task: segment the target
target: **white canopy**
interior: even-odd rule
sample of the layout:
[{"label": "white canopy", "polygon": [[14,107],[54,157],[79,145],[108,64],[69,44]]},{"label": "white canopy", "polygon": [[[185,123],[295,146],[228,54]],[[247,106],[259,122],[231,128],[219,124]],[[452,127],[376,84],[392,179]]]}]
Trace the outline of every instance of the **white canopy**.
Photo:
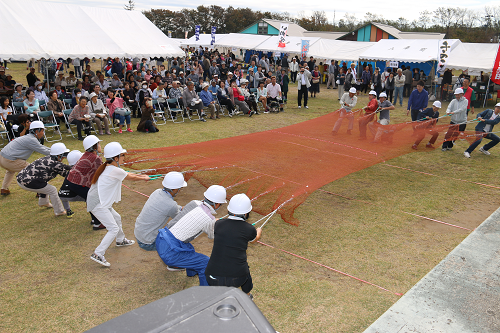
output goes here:
[{"label": "white canopy", "polygon": [[339,60],[352,61],[358,61],[360,54],[361,54],[370,48],[377,43],[371,42],[365,42],[349,41],[325,39],[321,39],[315,43],[309,48],[308,56],[312,56],[319,59]]},{"label": "white canopy", "polygon": [[[164,56],[183,56],[184,52],[147,19],[141,12],[87,7],[59,3],[45,2],[30,0],[0,0],[0,26],[3,32],[0,41],[0,57],[8,59],[21,60],[32,58],[53,57],[53,58],[98,57],[117,56],[121,57]],[[119,29],[127,24],[128,30]]]},{"label": "white canopy", "polygon": [[454,48],[449,57],[446,66],[446,68],[461,70],[468,70],[468,73],[472,75],[478,75],[481,71],[489,73],[492,69],[497,53],[499,45],[496,43],[462,43]]},{"label": "white canopy", "polygon": [[266,40],[270,38],[270,36],[266,35],[242,34],[240,33],[232,33],[225,35],[222,39],[216,40],[215,47],[236,48],[238,49],[251,50],[255,49],[258,45],[262,43]]},{"label": "white canopy", "polygon": [[[180,45],[184,47],[188,46],[191,47],[199,46],[206,47],[211,47],[211,34],[201,34],[199,35],[199,39],[197,42],[195,34],[188,39],[184,39],[180,41]],[[226,34],[216,34],[215,36],[215,40],[216,42],[226,36]]]},{"label": "white canopy", "polygon": [[309,47],[315,44],[321,38],[317,37],[308,37],[308,38],[292,36],[286,36],[285,43],[285,47],[283,48],[278,47],[279,40],[279,36],[271,36],[260,44],[254,48],[255,50],[264,51],[274,52],[278,52],[292,54],[301,54],[301,46],[302,40],[309,40]]},{"label": "white canopy", "polygon": [[[360,59],[372,61],[389,61],[412,62],[418,63],[430,61],[436,61],[439,53],[439,40],[435,39],[417,39],[413,40],[395,39],[382,39],[358,56]],[[450,39],[452,40],[447,40],[452,50],[461,43],[459,39]]]}]

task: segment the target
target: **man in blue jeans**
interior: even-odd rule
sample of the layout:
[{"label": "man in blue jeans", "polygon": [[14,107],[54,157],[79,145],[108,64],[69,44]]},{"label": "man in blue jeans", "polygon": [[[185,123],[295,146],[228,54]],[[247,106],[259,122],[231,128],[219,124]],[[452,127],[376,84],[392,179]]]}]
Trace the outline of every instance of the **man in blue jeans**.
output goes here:
[{"label": "man in blue jeans", "polygon": [[480,113],[477,118],[479,122],[475,129],[476,133],[476,141],[471,144],[468,149],[464,153],[465,158],[470,158],[470,155],[474,150],[481,142],[483,138],[491,140],[490,142],[479,149],[483,154],[488,155],[492,154],[488,151],[500,142],[500,138],[496,135],[492,133],[494,126],[500,122],[500,103],[497,103],[494,110],[488,109]]},{"label": "man in blue jeans", "polygon": [[403,104],[403,93],[405,82],[405,76],[406,75],[402,74],[402,70],[400,67],[397,71],[397,75],[394,78],[394,86],[395,84],[394,93],[395,97],[394,101],[394,105],[397,104],[398,96],[399,98],[399,103],[401,107]]}]

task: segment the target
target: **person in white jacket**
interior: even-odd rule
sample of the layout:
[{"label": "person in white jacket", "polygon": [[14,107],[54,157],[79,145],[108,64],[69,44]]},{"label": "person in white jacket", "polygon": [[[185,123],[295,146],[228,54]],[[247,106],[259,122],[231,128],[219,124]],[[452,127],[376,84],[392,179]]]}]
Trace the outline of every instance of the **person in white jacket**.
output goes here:
[{"label": "person in white jacket", "polygon": [[450,126],[445,136],[443,145],[442,146],[442,151],[452,150],[454,143],[453,143],[458,137],[460,132],[464,132],[466,128],[468,100],[464,97],[464,93],[462,88],[457,88],[454,93],[455,97],[450,103],[446,111],[447,115],[451,116]]},{"label": "person in white jacket", "polygon": [[297,62],[295,57],[291,60],[293,61],[289,63],[289,66],[291,74],[291,80],[294,84],[295,83],[297,79],[297,75],[299,70],[299,63]]},{"label": "person in white jacket", "polygon": [[339,130],[344,118],[348,118],[349,121],[347,134],[351,134],[353,128],[354,120],[354,116],[352,110],[355,106],[357,102],[357,98],[356,94],[357,92],[355,87],[351,87],[349,91],[343,94],[340,100],[341,109],[340,110],[340,117],[336,122],[333,129],[333,135],[337,134]]},{"label": "person in white jacket", "polygon": [[308,98],[308,90],[311,85],[310,82],[310,72],[304,69],[305,68],[300,68],[300,72],[298,76],[297,75],[298,87],[298,108],[301,108],[302,95],[304,98],[304,106],[307,110],[308,108],[307,104]]}]

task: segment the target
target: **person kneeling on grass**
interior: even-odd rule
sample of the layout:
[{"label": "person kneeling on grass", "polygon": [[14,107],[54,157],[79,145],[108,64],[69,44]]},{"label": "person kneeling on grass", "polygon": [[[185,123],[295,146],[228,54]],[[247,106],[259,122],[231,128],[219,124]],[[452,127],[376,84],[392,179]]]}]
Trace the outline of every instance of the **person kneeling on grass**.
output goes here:
[{"label": "person kneeling on grass", "polygon": [[151,98],[147,98],[144,105],[141,108],[141,119],[137,127],[137,130],[143,132],[150,133],[154,133],[159,132],[159,130],[155,123],[154,124],[153,118],[155,111],[153,107],[152,101]]},{"label": "person kneeling on grass", "polygon": [[432,108],[428,108],[418,113],[417,117],[417,121],[425,123],[416,125],[415,127],[417,139],[411,148],[417,150],[419,144],[424,138],[427,133],[432,135],[430,142],[426,144],[426,148],[434,149],[435,147],[433,145],[436,141],[440,133],[432,129],[437,122],[439,117],[439,110],[441,107],[441,102],[436,100],[433,104]]},{"label": "person kneeling on grass", "polygon": [[238,194],[232,197],[227,208],[229,214],[229,218],[219,220],[215,223],[214,234],[214,243],[210,259],[206,268],[205,273],[207,277],[207,281],[210,286],[218,286],[239,287],[252,298],[250,292],[253,287],[252,278],[248,267],[246,251],[249,243],[255,243],[260,239],[263,229],[254,227],[246,222],[252,209],[251,200],[244,194]]},{"label": "person kneeling on grass", "polygon": [[139,247],[150,252],[156,250],[156,240],[159,230],[167,224],[168,219],[177,216],[182,207],[175,202],[174,198],[183,187],[187,185],[181,172],[169,172],[164,178],[162,182],[163,188],[155,190],[150,196],[146,202],[141,212],[136,220],[134,232],[136,238],[138,242]]},{"label": "person kneeling on grass", "polygon": [[107,233],[99,245],[89,259],[109,268],[110,264],[103,255],[116,237],[116,246],[120,247],[132,245],[135,241],[126,239],[122,227],[121,217],[112,207],[113,203],[121,201],[121,186],[124,179],[133,181],[140,180],[149,180],[149,176],[145,175],[139,175],[127,172],[119,167],[123,164],[126,151],[118,142],[111,142],[104,147],[104,155],[106,162],[100,166],[95,173],[92,180],[92,185],[88,193],[87,200],[87,211],[95,215],[99,220],[107,229]]},{"label": "person kneeling on grass", "polygon": [[189,278],[198,274],[200,286],[208,286],[205,274],[205,269],[209,260],[207,256],[196,252],[193,246],[190,242],[204,232],[207,234],[208,238],[213,239],[214,235],[214,228],[216,211],[222,204],[226,202],[226,191],[222,186],[214,185],[205,191],[203,202],[195,200],[191,202],[164,228],[159,231],[156,241],[156,248],[161,259],[168,265],[168,269],[173,271],[186,269],[186,273]]},{"label": "person kneeling on grass", "polygon": [[57,188],[47,183],[58,175],[65,177],[67,176],[71,167],[62,163],[62,161],[66,156],[69,151],[63,143],[54,143],[50,150],[50,155],[37,159],[22,170],[17,176],[18,185],[23,189],[31,192],[40,193],[38,205],[41,207],[53,208],[56,216],[66,215],[66,211],[58,195]]},{"label": "person kneeling on grass", "polygon": [[[63,206],[66,211],[67,218],[72,218],[75,214],[70,208],[69,202],[77,201],[81,201],[85,202],[85,199],[76,193],[72,191],[69,186],[70,182],[68,181],[66,177],[60,189],[59,190],[58,194]],[[77,150],[72,150],[67,156],[68,166],[73,167],[84,154]]]},{"label": "person kneeling on grass", "polygon": [[488,109],[478,114],[477,118],[479,122],[476,126],[475,130],[476,132],[476,141],[472,143],[469,147],[464,153],[464,157],[470,158],[470,155],[474,150],[481,142],[483,138],[491,140],[490,142],[479,149],[479,151],[486,155],[490,155],[489,150],[495,146],[500,142],[500,138],[496,135],[492,133],[494,126],[500,122],[500,103],[497,103],[494,110]]}]

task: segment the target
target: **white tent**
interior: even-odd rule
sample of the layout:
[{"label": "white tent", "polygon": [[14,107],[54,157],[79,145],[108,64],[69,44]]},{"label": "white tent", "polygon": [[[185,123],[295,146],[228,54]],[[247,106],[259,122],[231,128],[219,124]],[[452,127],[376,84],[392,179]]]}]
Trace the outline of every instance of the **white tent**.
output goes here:
[{"label": "white tent", "polygon": [[366,42],[348,41],[325,39],[321,39],[314,44],[309,48],[308,56],[312,56],[319,59],[337,60],[354,61],[358,61],[360,55],[375,44],[377,43],[372,42]]},{"label": "white tent", "polygon": [[468,70],[469,75],[479,75],[481,71],[488,73],[492,71],[493,66],[497,53],[499,45],[496,43],[462,43],[451,51],[446,67],[447,68],[461,70]]},{"label": "white tent", "polygon": [[285,43],[285,47],[283,48],[278,47],[279,40],[279,36],[271,36],[260,44],[254,48],[255,50],[264,51],[274,52],[278,52],[292,54],[301,54],[301,44],[303,39],[309,40],[309,47],[315,44],[321,38],[317,37],[309,37],[309,38],[290,36],[286,36]]},{"label": "white tent", "polygon": [[[54,57],[55,58],[95,57],[120,56],[181,56],[185,53],[145,17],[140,12],[86,7],[59,3],[43,2],[31,0],[0,0],[0,26],[3,32],[0,41],[0,58],[23,60],[30,58]],[[121,29],[125,23],[129,27],[125,30]]]},{"label": "white tent", "polygon": [[222,39],[216,40],[215,47],[235,48],[240,49],[247,50],[251,50],[255,49],[258,45],[262,43],[266,40],[270,38],[270,36],[266,35],[242,34],[240,33],[232,33],[225,35]]},{"label": "white tent", "polygon": [[[211,47],[211,41],[212,39],[211,34],[201,34],[199,35],[199,39],[200,40],[196,41],[196,36],[194,35],[188,39],[185,39],[180,42],[181,46],[185,47],[189,46],[190,47],[200,46],[205,47]],[[227,34],[216,34],[215,36],[215,40],[216,42],[220,39],[224,38]]]},{"label": "white tent", "polygon": [[[431,61],[436,61],[439,53],[439,40],[435,39],[418,39],[414,40],[392,39],[382,39],[364,52],[360,54],[359,58],[364,60],[373,61],[389,61],[412,62],[419,63]],[[452,50],[461,43],[459,39],[453,39],[451,40],[447,40]]]}]

